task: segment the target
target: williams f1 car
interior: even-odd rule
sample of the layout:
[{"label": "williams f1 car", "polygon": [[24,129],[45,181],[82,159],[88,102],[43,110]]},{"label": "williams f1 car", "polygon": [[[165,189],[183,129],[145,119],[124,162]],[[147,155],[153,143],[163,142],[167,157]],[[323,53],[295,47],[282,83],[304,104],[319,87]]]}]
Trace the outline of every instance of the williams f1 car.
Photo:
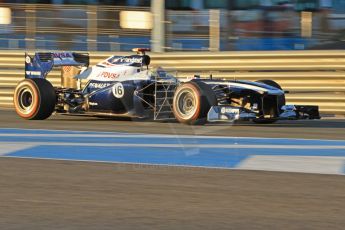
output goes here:
[{"label": "williams f1 car", "polygon": [[[197,76],[193,76],[188,80],[181,80],[161,68],[149,68],[150,58],[146,53],[147,49],[136,49],[137,54],[128,56],[112,56],[94,66],[89,67],[89,57],[88,53],[64,52],[38,52],[31,56],[25,53],[25,79],[17,84],[14,94],[14,105],[17,113],[21,118],[36,120],[46,119],[54,113],[59,113],[71,115],[110,116],[141,118],[157,120],[175,119],[179,122],[189,124],[202,124],[206,122],[232,121],[239,120],[250,120],[257,123],[272,123],[278,120],[295,119],[320,119],[318,106],[294,105],[286,105],[285,98],[285,91],[275,82],[271,80],[262,80],[255,82],[239,80],[224,80],[212,78],[206,79],[201,79]],[[77,70],[75,76],[70,76],[70,80],[77,82],[74,87],[54,87],[46,78],[49,72],[55,67],[63,67],[62,75],[73,68]],[[81,82],[87,82],[85,86],[81,88]]]}]

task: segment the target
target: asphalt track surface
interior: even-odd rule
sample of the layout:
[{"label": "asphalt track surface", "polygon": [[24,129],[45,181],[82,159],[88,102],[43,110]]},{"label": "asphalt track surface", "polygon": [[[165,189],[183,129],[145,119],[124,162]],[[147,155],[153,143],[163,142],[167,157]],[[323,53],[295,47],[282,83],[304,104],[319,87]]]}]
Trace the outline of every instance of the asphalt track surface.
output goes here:
[{"label": "asphalt track surface", "polygon": [[130,121],[126,120],[78,116],[55,115],[48,119],[43,121],[29,121],[20,119],[14,111],[10,110],[0,110],[0,128],[18,128],[67,130],[90,131],[118,132],[139,133],[162,134],[185,135],[214,135],[225,136],[248,137],[290,138],[319,139],[324,139],[345,140],[345,119],[336,119],[293,121],[279,121],[278,123],[265,125],[255,124],[251,122],[244,122],[232,124],[210,124],[203,126],[190,126],[173,122]]},{"label": "asphalt track surface", "polygon": [[[264,172],[253,171],[135,165],[29,159],[0,158],[0,229],[185,229],[345,229],[345,176],[295,173]],[[0,110],[0,128],[26,128],[151,133],[267,137],[283,137],[345,140],[345,121],[341,119],[332,120],[280,122],[276,124],[260,126],[247,123],[228,125],[187,126],[174,123],[135,122],[83,117],[56,116],[44,121],[25,121],[18,118],[12,110]]]}]

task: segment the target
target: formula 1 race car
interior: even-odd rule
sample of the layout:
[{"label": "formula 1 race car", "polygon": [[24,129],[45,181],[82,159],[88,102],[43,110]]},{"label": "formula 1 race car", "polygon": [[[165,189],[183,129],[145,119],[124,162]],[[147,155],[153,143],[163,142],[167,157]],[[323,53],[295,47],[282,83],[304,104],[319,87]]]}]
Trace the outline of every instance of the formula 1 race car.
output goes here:
[{"label": "formula 1 race car", "polygon": [[[88,53],[64,52],[39,52],[32,56],[25,54],[25,79],[17,85],[14,95],[14,104],[17,114],[21,117],[26,119],[39,120],[48,118],[53,112],[72,115],[105,116],[118,116],[123,117],[146,118],[157,120],[175,119],[181,123],[192,124],[202,124],[208,122],[243,120],[251,120],[257,123],[272,123],[278,120],[289,119],[320,119],[318,106],[285,105],[285,93],[277,83],[271,80],[262,80],[255,82],[238,80],[228,81],[213,78],[201,79],[197,76],[193,76],[188,80],[182,80],[178,79],[161,68],[149,68],[150,58],[146,53],[147,49],[134,49],[138,54],[127,56],[112,56],[94,66],[89,67],[89,57]],[[47,74],[56,66],[61,66],[65,69],[77,68],[78,72],[75,76],[71,76],[70,80],[75,79],[76,87],[54,87],[46,78]],[[81,82],[87,82],[85,86],[81,88]]]}]

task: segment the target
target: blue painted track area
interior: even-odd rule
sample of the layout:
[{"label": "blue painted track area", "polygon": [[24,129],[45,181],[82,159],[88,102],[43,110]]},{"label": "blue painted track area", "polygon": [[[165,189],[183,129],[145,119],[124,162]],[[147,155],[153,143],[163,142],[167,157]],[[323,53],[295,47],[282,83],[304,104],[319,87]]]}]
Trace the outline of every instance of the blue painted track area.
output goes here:
[{"label": "blue painted track area", "polygon": [[232,168],[258,170],[337,174],[345,174],[345,141],[325,140],[259,138],[229,137],[203,136],[165,135],[98,132],[89,132],[21,129],[0,129],[0,143],[2,147],[0,151],[0,156],[5,157],[36,158],[66,160],[146,164],[202,167],[223,168]]}]

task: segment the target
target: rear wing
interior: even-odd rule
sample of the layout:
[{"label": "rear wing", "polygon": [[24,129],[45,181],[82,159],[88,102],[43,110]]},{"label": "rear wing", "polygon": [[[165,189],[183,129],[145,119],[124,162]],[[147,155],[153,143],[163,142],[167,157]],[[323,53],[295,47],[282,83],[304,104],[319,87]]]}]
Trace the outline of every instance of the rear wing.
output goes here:
[{"label": "rear wing", "polygon": [[89,53],[63,52],[37,52],[32,56],[25,52],[25,78],[46,78],[47,74],[55,67],[62,66],[72,66],[89,67]]}]

